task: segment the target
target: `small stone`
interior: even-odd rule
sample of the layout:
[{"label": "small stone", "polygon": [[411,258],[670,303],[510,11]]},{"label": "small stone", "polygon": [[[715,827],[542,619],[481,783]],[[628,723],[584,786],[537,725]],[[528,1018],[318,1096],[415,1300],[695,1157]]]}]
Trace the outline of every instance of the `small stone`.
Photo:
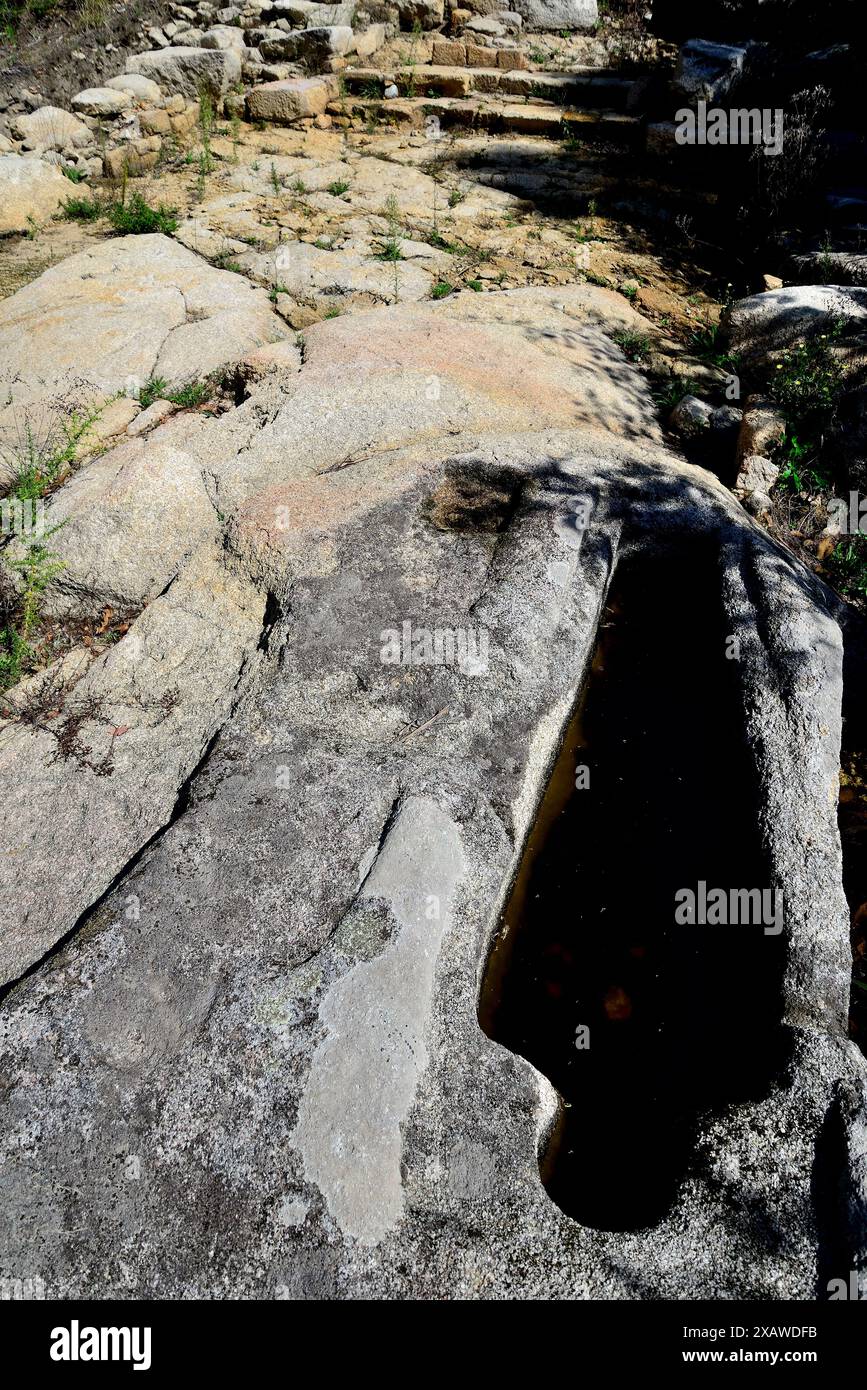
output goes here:
[{"label": "small stone", "polygon": [[120,179],[124,177],[137,177],[155,167],[159,157],[157,152],[147,149],[140,151],[129,145],[106,151],[102,163],[102,168],[105,176],[114,179]]},{"label": "small stone", "polygon": [[175,412],[176,408],[172,402],[162,399],[158,399],[136,416],[128,426],[126,432],[129,435],[134,437],[145,433],[162,422]]},{"label": "small stone", "polygon": [[171,119],[168,113],[162,109],[143,110],[139,117],[140,127],[144,133],[156,135],[169,135],[172,129]]},{"label": "small stone", "polygon": [[84,90],[72,98],[73,109],[80,113],[97,116],[109,116],[119,114],[132,103],[129,94],[112,88],[93,88]]},{"label": "small stone", "polygon": [[687,395],[674,407],[669,418],[669,428],[687,438],[693,438],[710,428],[712,409],[708,403],[692,395]]},{"label": "small stone", "polygon": [[745,498],[754,493],[768,495],[779,475],[779,467],[770,459],[757,455],[749,455],[743,462],[737,477],[734,489],[735,495]]},{"label": "small stone", "polygon": [[162,102],[162,94],[159,85],[150,79],[138,74],[129,73],[117,76],[106,81],[104,87],[127,93],[139,101],[154,105]]},{"label": "small stone", "polygon": [[465,27],[468,31],[489,36],[504,37],[506,32],[503,26],[498,21],[486,16],[475,16],[466,23]]}]

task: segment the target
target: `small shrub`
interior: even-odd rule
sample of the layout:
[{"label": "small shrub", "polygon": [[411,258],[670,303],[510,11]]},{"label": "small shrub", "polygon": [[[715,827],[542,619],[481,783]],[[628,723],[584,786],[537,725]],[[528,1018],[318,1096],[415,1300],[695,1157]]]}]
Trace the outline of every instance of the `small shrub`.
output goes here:
[{"label": "small shrub", "polygon": [[38,428],[28,416],[17,428],[14,437],[5,439],[0,450],[0,458],[12,470],[14,479],[10,489],[10,497],[22,501],[33,501],[45,497],[70,469],[75,459],[78,444],[99,416],[100,409],[87,413],[73,412],[71,416],[50,419],[44,428]]},{"label": "small shrub", "polygon": [[846,597],[857,596],[867,601],[867,536],[857,535],[847,538],[836,545],[833,552],[826,562],[826,570],[833,584]]},{"label": "small shrub", "polygon": [[378,258],[383,261],[398,261],[403,259],[401,247],[399,206],[394,195],[390,195],[385,204],[384,214],[388,224],[388,233],[383,245],[383,250],[379,253]]},{"label": "small shrub", "polygon": [[65,220],[74,220],[84,222],[92,222],[104,215],[104,208],[98,199],[84,196],[65,199],[61,207],[62,215]]},{"label": "small shrub", "polygon": [[787,432],[786,436],[776,455],[780,468],[777,486],[785,490],[800,493],[809,489],[824,491],[830,488],[831,482],[819,465],[820,451],[815,444],[802,440],[795,434]]},{"label": "small shrub", "polygon": [[10,571],[21,576],[22,586],[13,603],[6,602],[6,622],[0,633],[0,688],[6,689],[18,682],[35,659],[31,638],[39,619],[42,595],[53,577],[65,566],[43,542],[61,528],[54,527],[39,541],[28,543],[23,556],[10,560],[3,556],[2,563]]},{"label": "small shrub", "polygon": [[433,288],[431,292],[431,298],[437,300],[444,298],[453,292],[453,286],[449,283],[445,281],[439,281]]},{"label": "small shrub", "polygon": [[157,208],[150,207],[142,195],[136,191],[128,200],[115,202],[108,207],[107,215],[115,232],[120,235],[156,233],[170,234],[177,230],[178,222],[174,209],[161,205]]},{"label": "small shrub", "polygon": [[828,333],[807,341],[801,341],[784,350],[770,377],[770,394],[783,410],[791,427],[802,432],[815,433],[825,429],[834,418],[842,384],[843,372],[832,351],[832,344],[840,334],[840,325]]},{"label": "small shrub", "polygon": [[341,197],[347,192],[350,186],[348,181],[340,179],[334,181],[329,185],[327,190],[332,196]]}]

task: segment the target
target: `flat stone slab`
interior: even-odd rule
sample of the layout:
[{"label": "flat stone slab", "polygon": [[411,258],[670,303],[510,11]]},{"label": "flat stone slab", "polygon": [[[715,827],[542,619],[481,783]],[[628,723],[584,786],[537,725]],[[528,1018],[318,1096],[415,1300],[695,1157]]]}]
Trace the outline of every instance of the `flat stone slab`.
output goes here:
[{"label": "flat stone slab", "polygon": [[[216,370],[259,345],[286,336],[288,331],[268,301],[267,293],[238,276],[216,269],[166,236],[150,234],[108,240],[61,262],[0,304],[0,380],[3,390],[0,435],[7,443],[29,418],[45,430],[60,407],[84,410],[117,393],[135,394],[153,377],[163,377],[170,388]],[[47,186],[66,197],[70,186],[60,173],[41,163],[36,166],[49,176]],[[25,362],[21,357],[22,340],[32,347]],[[0,156],[0,180],[6,159]]]},{"label": "flat stone slab", "polygon": [[572,30],[587,32],[594,30],[598,20],[597,0],[514,0],[512,8],[522,17],[524,30],[549,31]]}]

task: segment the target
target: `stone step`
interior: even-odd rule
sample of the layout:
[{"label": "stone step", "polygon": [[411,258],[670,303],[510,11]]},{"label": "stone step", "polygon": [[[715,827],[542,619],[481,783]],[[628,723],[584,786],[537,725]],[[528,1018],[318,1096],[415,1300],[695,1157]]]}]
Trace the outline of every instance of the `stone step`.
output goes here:
[{"label": "stone step", "polygon": [[[403,96],[467,97],[475,93],[525,99],[537,102],[550,101],[559,105],[620,112],[632,112],[638,109],[648,82],[647,78],[624,78],[604,69],[587,68],[567,73],[512,71],[489,67],[477,68],[453,66],[415,65],[399,69],[393,74],[395,83]],[[341,73],[346,89],[353,94],[370,97],[382,94],[385,84],[384,74],[377,69],[352,67]]]},{"label": "stone step", "polygon": [[637,146],[643,138],[642,123],[637,117],[614,111],[588,111],[550,104],[488,102],[476,94],[466,98],[450,97],[407,96],[386,100],[346,97],[330,102],[326,110],[333,115],[352,115],[423,129],[433,116],[443,127],[462,126],[497,133],[512,132],[553,138],[608,142],[620,145]]},{"label": "stone step", "polygon": [[625,150],[620,158],[601,148],[589,145],[578,155],[561,141],[511,134],[492,139],[487,135],[464,137],[448,154],[448,162],[457,173],[470,176],[475,182],[502,189],[566,216],[586,216],[588,201],[593,197],[602,216],[616,212],[637,222],[670,222],[681,213],[699,218],[712,214],[718,198],[715,192],[704,190],[686,190],[662,177],[652,164]]}]

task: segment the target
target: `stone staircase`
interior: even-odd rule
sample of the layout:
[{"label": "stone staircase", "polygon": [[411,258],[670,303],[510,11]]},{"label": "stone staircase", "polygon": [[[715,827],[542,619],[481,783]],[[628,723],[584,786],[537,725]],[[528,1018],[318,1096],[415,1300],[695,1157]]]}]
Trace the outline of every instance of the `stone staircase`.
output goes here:
[{"label": "stone staircase", "polygon": [[[588,141],[603,141],[633,148],[644,138],[641,118],[633,113],[641,86],[605,73],[592,72],[568,74],[518,72],[499,69],[421,65],[400,69],[387,76],[372,68],[347,68],[342,75],[342,97],[327,107],[329,114],[378,118],[393,124],[422,128],[435,116],[442,127],[464,127],[495,133],[511,133]],[[399,95],[385,97],[395,87]]]}]

